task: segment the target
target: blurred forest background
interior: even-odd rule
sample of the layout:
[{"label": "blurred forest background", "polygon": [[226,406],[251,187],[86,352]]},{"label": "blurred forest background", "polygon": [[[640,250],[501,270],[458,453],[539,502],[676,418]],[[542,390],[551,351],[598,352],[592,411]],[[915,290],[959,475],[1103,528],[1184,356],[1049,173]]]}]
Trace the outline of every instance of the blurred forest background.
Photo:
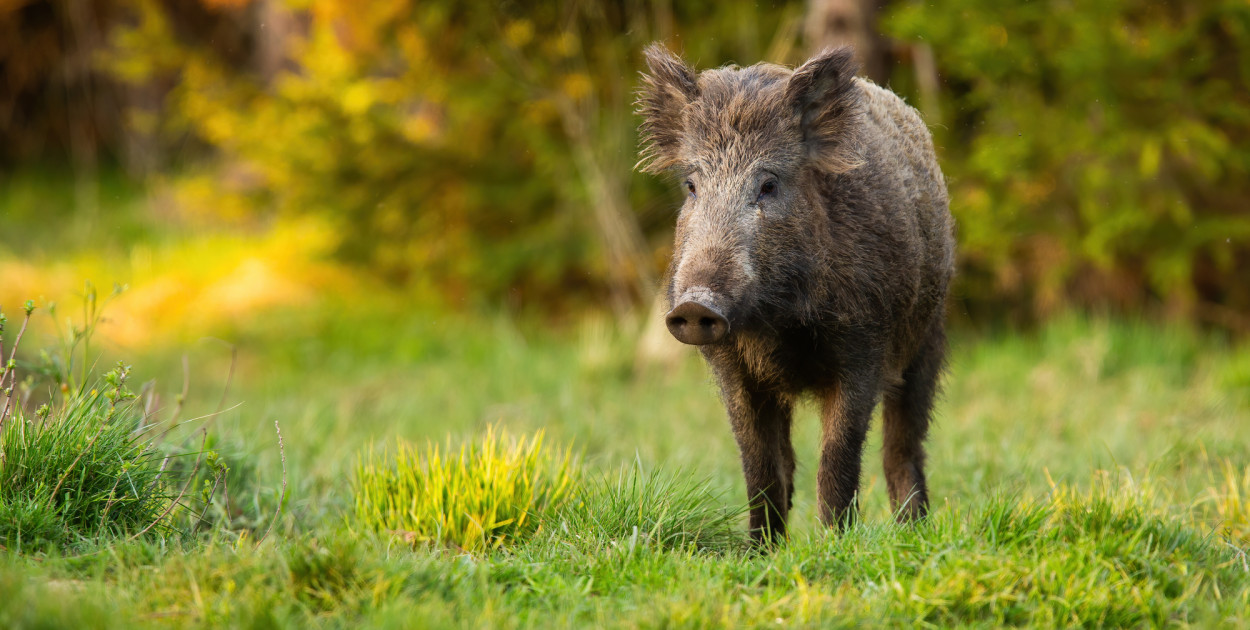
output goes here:
[{"label": "blurred forest background", "polygon": [[[1250,29],[1250,0],[690,0],[0,0],[0,328],[6,325],[0,376],[0,627],[468,627],[1250,626]],[[699,69],[764,61],[795,65],[829,44],[854,43],[866,74],[916,105],[933,133],[958,225],[959,276],[951,298],[951,369],[927,447],[934,525],[894,529],[880,462],[882,431],[867,438],[860,525],[838,537],[817,524],[818,409],[800,404],[794,428],[798,472],[789,548],[761,555],[729,543],[745,532],[746,491],[734,441],[704,362],[668,335],[657,304],[682,193],[678,182],[636,173],[638,117],[632,112],[644,46],[660,39]],[[550,458],[576,457],[569,510],[528,511],[539,468],[489,454],[443,486],[418,480],[500,435],[544,441]],[[506,553],[466,555],[469,537],[421,548],[423,537],[479,536],[487,522],[521,532],[521,513],[530,529]],[[396,471],[388,509],[411,520],[383,523],[375,471]],[[414,467],[420,442],[447,447]]]},{"label": "blurred forest background", "polygon": [[1246,0],[1068,2],[914,1],[909,0],[513,2],[284,0],[0,0],[0,213],[0,303],[79,290],[84,276],[133,285],[121,309],[134,320],[130,338],[150,337],[163,321],[227,322],[268,306],[297,306],[324,295],[396,294],[415,304],[560,316],[596,309],[622,315],[649,312],[668,258],[678,195],[674,183],[635,173],[637,123],[632,104],[645,43],[662,40],[699,68],[767,61],[794,65],[827,44],[854,43],[867,76],[895,90],[921,110],[935,137],[958,224],[960,271],[951,316],[966,325],[1029,324],[1072,309],[1139,314],[1246,334],[1250,329],[1250,8]]}]

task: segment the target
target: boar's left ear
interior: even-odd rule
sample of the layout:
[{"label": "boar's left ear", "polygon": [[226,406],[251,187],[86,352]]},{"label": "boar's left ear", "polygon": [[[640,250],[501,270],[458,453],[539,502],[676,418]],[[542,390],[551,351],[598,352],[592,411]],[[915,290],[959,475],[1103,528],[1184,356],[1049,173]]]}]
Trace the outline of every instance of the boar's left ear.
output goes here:
[{"label": "boar's left ear", "polygon": [[677,165],[683,129],[683,111],[687,105],[697,99],[699,92],[694,71],[663,45],[657,42],[646,47],[644,55],[648,70],[642,77],[642,84],[638,92],[636,104],[638,114],[644,118],[640,128],[642,139],[641,158],[636,167],[645,172],[660,173]]},{"label": "boar's left ear", "polygon": [[861,107],[861,91],[853,80],[858,67],[851,47],[845,46],[834,49],[827,49],[795,70],[786,87],[785,97],[797,115],[809,157],[829,172],[842,173],[858,167],[862,162],[857,152],[857,130]]}]

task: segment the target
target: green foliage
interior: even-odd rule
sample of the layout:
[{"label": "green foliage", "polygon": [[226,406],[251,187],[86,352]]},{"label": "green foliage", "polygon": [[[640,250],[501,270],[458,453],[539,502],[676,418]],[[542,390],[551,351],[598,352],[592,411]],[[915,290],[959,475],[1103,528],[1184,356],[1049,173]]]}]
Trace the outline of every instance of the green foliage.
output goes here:
[{"label": "green foliage", "polygon": [[380,457],[370,451],[361,456],[354,479],[355,517],[366,529],[396,535],[413,544],[449,545],[468,551],[491,550],[523,540],[539,529],[541,514],[566,502],[576,480],[571,451],[544,449],[542,431],[529,438],[522,437],[514,441],[490,427],[479,443],[462,445],[458,454],[430,443],[422,450],[401,441],[397,445],[393,463],[388,453]]},{"label": "green foliage", "polygon": [[198,446],[203,456],[200,469],[196,471],[196,458],[187,456],[171,459],[169,470],[177,478],[196,477],[190,487],[197,491],[188,494],[185,501],[190,509],[182,511],[180,519],[188,530],[217,535],[225,533],[256,538],[262,537],[282,508],[279,502],[282,496],[280,486],[263,486],[258,483],[259,477],[254,453],[238,443],[222,443],[215,433],[210,432]]},{"label": "green foliage", "polygon": [[[174,87],[166,98],[165,135],[201,139],[225,158],[220,172],[179,181],[182,203],[238,219],[273,214],[314,215],[333,222],[339,255],[387,278],[432,290],[458,303],[467,298],[567,301],[601,293],[613,274],[656,276],[663,261],[652,253],[668,241],[673,206],[656,179],[632,174],[635,150],[632,97],[642,46],[653,38],[675,38],[702,64],[790,55],[801,8],[796,2],[774,8],[749,2],[711,3],[628,2],[608,5],[576,0],[553,4],[452,3],[403,1],[384,4],[318,0],[283,7],[308,26],[281,39],[276,29],[266,32],[290,62],[270,77],[243,71],[227,57],[193,45],[174,28],[177,16],[156,2],[140,2],[136,25],[114,31],[109,64],[115,73],[129,81],[168,80]],[[617,261],[611,252],[633,245],[638,260]]]},{"label": "green foliage", "polygon": [[[641,46],[654,39],[666,41],[699,66],[803,59],[799,34],[805,3],[623,1],[532,3],[303,0],[263,3],[206,0],[177,4],[139,0],[123,21],[114,2],[92,2],[86,13],[54,3],[31,3],[0,18],[0,33],[14,35],[0,57],[16,63],[17,119],[30,114],[104,132],[103,143],[178,147],[177,157],[211,154],[221,159],[173,179],[160,211],[261,225],[275,214],[317,217],[330,224],[338,256],[453,304],[480,301],[543,305],[588,301],[629,282],[636,301],[664,267],[676,198],[665,182],[631,173],[636,121],[630,112]],[[961,303],[975,320],[1005,313],[1029,319],[1088,304],[1130,310],[1145,306],[1242,331],[1250,330],[1250,289],[1236,274],[1250,265],[1250,95],[1250,8],[1238,0],[1162,4],[1136,0],[1083,3],[895,0],[882,15],[881,28],[905,44],[894,47],[893,89],[912,94],[930,117],[959,222]],[[136,86],[124,135],[114,114],[64,106],[64,82],[91,83],[97,71],[40,73],[39,68],[79,67],[65,26],[86,17],[112,80]],[[16,208],[17,223],[0,236],[5,247],[27,251],[32,220],[126,188],[106,172],[103,182],[51,191],[5,186],[0,203]],[[27,33],[23,15],[39,9],[59,18]],[[121,245],[144,235],[123,211]],[[71,242],[98,244],[99,229],[68,235]],[[928,51],[937,62],[933,77],[919,62]],[[34,126],[34,136],[77,136]],[[32,153],[19,136],[13,155]]]},{"label": "green foliage", "polygon": [[1163,4],[1137,0],[1088,3],[1034,2],[1005,5],[987,0],[942,3],[898,2],[883,26],[894,36],[931,45],[942,81],[939,102],[942,117],[930,121],[951,187],[952,208],[958,219],[964,297],[973,306],[1014,305],[1016,312],[1047,315],[1072,302],[1130,309],[1161,298],[1172,311],[1226,326],[1247,329],[1250,287],[1237,276],[1250,262],[1250,91],[1250,6],[1238,0]]}]

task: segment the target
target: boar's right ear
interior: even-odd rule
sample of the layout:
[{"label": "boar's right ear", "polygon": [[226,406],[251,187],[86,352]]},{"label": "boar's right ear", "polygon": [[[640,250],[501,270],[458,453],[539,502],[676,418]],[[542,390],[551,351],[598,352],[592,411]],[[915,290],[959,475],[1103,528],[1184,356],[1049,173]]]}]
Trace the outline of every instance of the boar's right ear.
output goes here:
[{"label": "boar's right ear", "polygon": [[639,161],[635,168],[651,173],[660,173],[677,165],[680,161],[679,152],[683,130],[682,114],[686,106],[697,98],[699,93],[696,76],[692,69],[659,42],[648,45],[643,54],[649,71],[642,75],[642,83],[637,95],[637,113],[644,118],[641,125],[642,147]]},{"label": "boar's right ear", "polygon": [[863,162],[857,152],[858,119],[861,111],[860,90],[853,80],[858,68],[851,46],[845,46],[834,49],[828,49],[797,68],[787,84],[785,96],[797,116],[809,157],[829,172],[842,173],[858,167]]}]

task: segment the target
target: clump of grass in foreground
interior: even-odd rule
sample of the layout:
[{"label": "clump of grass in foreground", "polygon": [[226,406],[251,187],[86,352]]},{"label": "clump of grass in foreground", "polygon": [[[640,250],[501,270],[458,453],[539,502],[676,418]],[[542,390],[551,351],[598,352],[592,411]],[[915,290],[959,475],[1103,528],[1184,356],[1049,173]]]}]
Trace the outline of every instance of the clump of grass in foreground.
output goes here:
[{"label": "clump of grass in foreground", "polygon": [[532,535],[539,527],[539,514],[558,507],[568,498],[575,478],[572,450],[555,450],[544,447],[541,430],[532,437],[513,439],[491,427],[478,443],[464,444],[456,454],[449,445],[427,444],[423,449],[399,440],[394,455],[369,451],[360,456],[353,481],[356,519],[369,530],[398,535],[415,544],[438,544],[455,546],[471,552],[495,549]]},{"label": "clump of grass in foreground", "polygon": [[[0,543],[17,551],[62,547],[109,535],[132,535],[168,527],[173,497],[162,456],[137,428],[142,426],[144,415],[125,385],[131,368],[119,362],[94,389],[68,389],[65,395],[30,414],[14,397],[12,385],[16,380],[16,363],[11,357],[0,377],[0,387],[8,378],[9,386],[0,409]],[[35,307],[27,302],[26,322]]]},{"label": "clump of grass in foreground", "polygon": [[162,455],[134,430],[143,413],[129,405],[116,405],[107,397],[119,393],[128,368],[119,367],[106,376],[118,385],[116,389],[73,396],[54,411],[45,406],[32,418],[20,408],[7,419],[0,434],[0,541],[18,551],[43,548],[50,544],[61,547],[107,535],[131,535],[166,525],[174,497],[167,476],[163,476]]},{"label": "clump of grass in foreground", "polygon": [[738,530],[746,506],[731,508],[725,506],[720,495],[707,480],[693,480],[678,473],[666,473],[656,470],[646,472],[640,466],[620,471],[616,476],[606,475],[590,482],[562,509],[555,512],[547,519],[551,526],[547,534],[592,552],[619,547],[632,551],[640,546],[673,549],[721,552],[745,548],[745,537]]}]

